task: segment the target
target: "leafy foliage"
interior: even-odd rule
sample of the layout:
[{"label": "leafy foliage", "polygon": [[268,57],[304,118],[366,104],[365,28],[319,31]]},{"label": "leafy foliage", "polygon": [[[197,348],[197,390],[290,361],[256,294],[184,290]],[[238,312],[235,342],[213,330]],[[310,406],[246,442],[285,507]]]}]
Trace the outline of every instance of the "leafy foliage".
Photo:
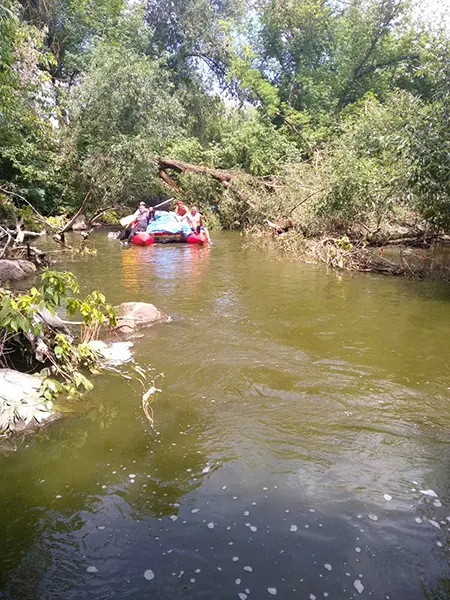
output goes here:
[{"label": "leafy foliage", "polygon": [[[48,378],[43,383],[43,396],[49,400],[63,391],[73,396],[80,389],[90,390],[93,386],[81,371],[85,369],[95,372],[99,369],[99,357],[89,344],[98,332],[100,326],[105,324],[114,325],[116,317],[112,306],[107,303],[103,294],[94,291],[85,298],[78,298],[79,286],[74,276],[68,272],[45,271],[41,276],[40,287],[33,287],[26,293],[15,293],[4,289],[0,289],[0,362],[7,365],[17,362],[36,369],[36,361],[40,361],[42,366],[47,365],[40,373]],[[48,326],[45,311],[52,315],[61,304],[66,304],[68,314],[74,315],[78,311],[82,316],[84,326],[80,340],[76,341],[72,335]]]}]

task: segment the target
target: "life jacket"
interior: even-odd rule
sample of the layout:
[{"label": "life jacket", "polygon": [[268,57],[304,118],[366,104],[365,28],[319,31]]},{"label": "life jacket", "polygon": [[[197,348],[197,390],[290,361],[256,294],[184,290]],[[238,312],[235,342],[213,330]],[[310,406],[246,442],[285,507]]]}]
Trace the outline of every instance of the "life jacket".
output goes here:
[{"label": "life jacket", "polygon": [[136,217],[136,231],[146,231],[150,215],[148,210],[144,211],[146,212],[140,213],[139,211],[139,213]]}]

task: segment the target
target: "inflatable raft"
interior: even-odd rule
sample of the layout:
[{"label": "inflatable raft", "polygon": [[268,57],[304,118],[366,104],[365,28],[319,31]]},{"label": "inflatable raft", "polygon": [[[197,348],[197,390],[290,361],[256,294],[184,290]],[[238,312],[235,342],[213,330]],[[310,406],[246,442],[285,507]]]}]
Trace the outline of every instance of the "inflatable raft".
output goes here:
[{"label": "inflatable raft", "polygon": [[155,220],[149,222],[146,232],[139,232],[135,234],[132,240],[133,245],[147,246],[156,243],[184,243],[201,245],[207,243],[207,238],[204,232],[194,233],[190,227],[184,222],[180,223],[172,213],[161,211],[155,211]]}]

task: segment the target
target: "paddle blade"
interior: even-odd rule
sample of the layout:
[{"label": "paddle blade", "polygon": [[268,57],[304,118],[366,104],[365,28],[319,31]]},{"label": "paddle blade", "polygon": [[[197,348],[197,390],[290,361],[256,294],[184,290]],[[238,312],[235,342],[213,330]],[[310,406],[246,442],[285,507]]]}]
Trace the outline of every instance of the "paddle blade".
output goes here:
[{"label": "paddle blade", "polygon": [[123,226],[121,227],[126,227],[130,225],[135,219],[135,218],[134,214],[121,218],[120,220],[120,224]]}]

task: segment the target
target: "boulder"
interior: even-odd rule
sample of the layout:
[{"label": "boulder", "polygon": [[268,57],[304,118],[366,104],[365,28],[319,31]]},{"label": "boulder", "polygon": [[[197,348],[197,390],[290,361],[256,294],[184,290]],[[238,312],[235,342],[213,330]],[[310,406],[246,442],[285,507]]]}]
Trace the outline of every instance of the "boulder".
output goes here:
[{"label": "boulder", "polygon": [[41,425],[55,418],[55,414],[51,411],[51,404],[38,395],[43,380],[38,377],[23,373],[10,369],[0,369],[0,433],[12,433],[21,431]]},{"label": "boulder", "polygon": [[88,229],[88,228],[85,215],[82,215],[82,214],[77,217],[72,225],[72,230],[75,231],[83,231]]},{"label": "boulder", "polygon": [[16,281],[27,277],[34,274],[36,271],[36,266],[32,262],[24,260],[12,260],[0,259],[0,281]]},{"label": "boulder", "polygon": [[126,302],[115,307],[117,315],[117,322],[116,331],[127,334],[133,332],[142,327],[147,327],[159,323],[169,321],[169,317],[160,311],[153,305],[149,303],[137,302]]}]

